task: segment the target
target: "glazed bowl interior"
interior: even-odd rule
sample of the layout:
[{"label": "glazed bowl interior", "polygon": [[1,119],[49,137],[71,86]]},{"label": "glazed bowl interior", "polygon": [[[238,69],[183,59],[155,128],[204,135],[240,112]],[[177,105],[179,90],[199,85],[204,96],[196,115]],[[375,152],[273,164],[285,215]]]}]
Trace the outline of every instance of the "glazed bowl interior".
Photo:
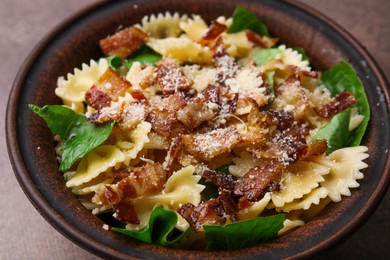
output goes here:
[{"label": "glazed bowl interior", "polygon": [[[9,154],[17,178],[24,191],[39,212],[59,231],[77,244],[93,253],[106,258],[124,258],[128,256],[144,258],[205,257],[232,257],[253,258],[264,257],[279,258],[293,256],[309,256],[315,254],[336,243],[360,226],[378,204],[386,189],[389,181],[389,87],[378,67],[367,52],[347,33],[325,17],[302,5],[288,1],[270,1],[176,0],[162,1],[141,0],[137,1],[109,1],[97,4],[73,16],[44,39],[34,50],[20,70],[10,95],[7,113],[6,131]],[[145,15],[169,12],[184,14],[199,14],[208,22],[220,16],[230,17],[238,4],[252,11],[267,25],[272,35],[280,38],[280,42],[290,47],[301,47],[306,50],[313,68],[317,70],[324,70],[342,60],[350,62],[357,72],[365,87],[373,115],[363,142],[369,149],[368,169],[364,170],[365,177],[361,182],[361,187],[352,191],[352,196],[346,197],[341,202],[328,205],[321,214],[298,229],[289,234],[264,245],[231,252],[204,252],[166,248],[155,245],[144,244],[103,229],[103,222],[91,214],[77,199],[65,185],[64,179],[58,170],[52,136],[45,122],[41,120],[28,109],[28,104],[45,105],[60,104],[60,99],[54,94],[57,78],[71,72],[82,64],[102,56],[99,45],[99,40],[121,28],[139,23]]]}]

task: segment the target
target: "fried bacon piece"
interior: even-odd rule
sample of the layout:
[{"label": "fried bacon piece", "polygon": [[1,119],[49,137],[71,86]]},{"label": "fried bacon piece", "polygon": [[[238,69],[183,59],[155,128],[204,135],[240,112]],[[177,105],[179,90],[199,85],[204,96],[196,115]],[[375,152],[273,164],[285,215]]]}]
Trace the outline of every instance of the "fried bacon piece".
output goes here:
[{"label": "fried bacon piece", "polygon": [[218,198],[211,199],[205,202],[201,202],[198,206],[188,203],[182,206],[178,209],[178,213],[183,216],[195,231],[203,231],[203,224],[214,224],[225,225],[227,215],[233,223],[238,221],[237,213],[238,211],[238,206],[233,197],[232,191],[228,190],[220,189]]},{"label": "fried bacon piece", "polygon": [[122,58],[126,58],[135,51],[139,49],[143,45],[148,41],[148,35],[140,29],[136,27],[130,27],[120,31],[113,35],[104,39],[100,40],[100,46],[105,56],[118,56]]},{"label": "fried bacon piece", "polygon": [[297,66],[293,65],[286,65],[286,71],[290,72],[291,73],[300,78],[301,77],[303,76],[312,78],[316,78],[318,77],[318,73],[315,71],[310,71],[304,70],[301,68]]},{"label": "fried bacon piece", "polygon": [[202,98],[195,97],[188,102],[186,106],[177,112],[177,119],[181,122],[187,127],[192,130],[199,126],[203,122],[208,121],[212,119],[217,115],[218,111],[218,106],[214,102],[214,106],[208,105]]},{"label": "fried bacon piece", "polygon": [[183,135],[183,142],[186,148],[189,153],[208,161],[212,159],[216,156],[228,151],[230,151],[233,147],[239,143],[241,139],[240,135],[236,129],[232,128],[219,128],[204,134],[192,134]]},{"label": "fried bacon piece", "polygon": [[174,161],[182,150],[183,148],[182,138],[180,134],[177,137],[173,138],[164,161],[164,167],[165,169],[169,169]]},{"label": "fried bacon piece", "polygon": [[[249,132],[243,135],[242,141],[239,145],[252,144],[257,144],[266,142],[268,137],[264,132],[264,129],[268,129],[272,126],[276,126],[277,129],[282,130],[289,128],[293,123],[293,118],[291,113],[284,111],[275,110],[261,111],[255,106],[253,106],[251,111],[248,116],[248,126],[250,130]],[[260,152],[264,152],[269,150],[263,147],[266,150]],[[269,146],[273,147],[271,144]]]},{"label": "fried bacon piece", "polygon": [[234,189],[236,180],[234,179],[232,175],[228,174],[226,174],[213,170],[205,168],[202,173],[202,177],[211,182],[217,186],[225,190],[232,190]]},{"label": "fried bacon piece", "polygon": [[252,126],[259,126],[262,128],[268,128],[273,125],[277,126],[277,129],[282,130],[284,130],[288,128],[293,124],[294,120],[294,119],[291,113],[281,110],[274,110],[260,111],[254,107],[248,116],[248,124]]},{"label": "fried bacon piece", "polygon": [[123,177],[117,184],[111,185],[104,185],[100,187],[96,193],[104,205],[113,205],[117,204],[121,201],[136,198],[142,195],[153,194],[162,191],[167,179],[167,174],[160,163],[148,163],[144,166],[135,168],[136,169],[126,169],[116,170],[113,174],[128,177]]},{"label": "fried bacon piece", "polygon": [[186,77],[184,72],[178,65],[175,60],[168,58],[164,58],[157,62],[157,81],[158,85],[164,94],[173,94],[174,92],[186,90],[190,89],[193,84],[193,82]]},{"label": "fried bacon piece", "polygon": [[279,179],[283,169],[285,166],[281,163],[277,161],[272,161],[264,166],[257,166],[252,168],[245,174],[243,178],[238,181],[237,182],[234,189],[234,194],[241,197],[240,200],[247,200],[251,202],[254,202],[258,200],[263,192],[267,187],[271,183]]},{"label": "fried bacon piece", "polygon": [[104,91],[99,90],[96,86],[93,86],[86,92],[85,97],[86,103],[90,106],[97,110],[101,110],[104,106],[105,107],[109,106],[112,100]]},{"label": "fried bacon piece", "polygon": [[177,111],[177,119],[181,122],[187,127],[191,130],[193,130],[204,122],[206,122],[212,119],[219,113],[220,108],[219,101],[220,103],[219,92],[219,88],[209,85],[206,89],[201,92],[201,94],[195,97],[191,98],[183,108]]},{"label": "fried bacon piece", "polygon": [[98,110],[99,110],[110,105],[110,102],[117,99],[121,94],[132,86],[130,82],[126,80],[115,72],[112,68],[108,68],[104,74],[99,78],[98,82],[87,91],[85,95],[85,98],[88,105]]},{"label": "fried bacon piece", "polygon": [[216,199],[211,199],[205,202],[201,202],[197,207],[192,204],[188,203],[183,205],[179,208],[177,212],[187,221],[194,230],[198,232],[203,231],[203,224],[211,224],[224,225],[226,222],[226,212],[222,200],[218,198],[214,198]]},{"label": "fried bacon piece", "polygon": [[202,37],[202,38],[198,40],[198,43],[202,45],[203,46],[211,46],[211,45],[221,34],[227,30],[227,28],[225,25],[221,24],[216,21],[213,21],[210,27]]},{"label": "fried bacon piece", "polygon": [[279,161],[285,165],[291,164],[295,162],[306,155],[308,147],[305,140],[297,136],[292,135],[285,132],[281,132],[273,137],[267,142],[260,147],[260,149],[255,149],[251,150],[253,155],[258,158],[270,159]]},{"label": "fried bacon piece", "polygon": [[150,122],[153,130],[166,138],[176,137],[179,134],[183,133],[187,133],[186,127],[177,119],[176,115],[176,111],[182,109],[186,104],[186,98],[183,92],[175,92],[175,93],[164,98],[159,102],[158,107],[153,107],[147,117],[146,121]]},{"label": "fried bacon piece", "polygon": [[147,163],[145,166],[139,167],[132,170],[129,176],[118,183],[118,188],[121,192],[122,197],[126,199],[139,197],[141,195],[154,194],[160,192],[163,188],[166,182],[167,178],[167,174],[162,165],[158,163],[150,164],[152,163]]},{"label": "fried bacon piece", "polygon": [[327,149],[327,141],[325,140],[313,140],[315,141],[311,141],[308,146],[307,152],[301,159],[301,160],[312,155],[320,155],[325,153]]},{"label": "fried bacon piece", "polygon": [[121,129],[126,130],[131,130],[137,126],[141,122],[146,118],[149,109],[147,105],[143,103],[126,100],[122,102],[118,102],[112,103],[110,107],[105,107],[100,110],[94,113],[88,118],[88,122],[92,123],[99,124],[107,122],[115,121]]},{"label": "fried bacon piece", "polygon": [[116,171],[115,175],[121,176],[121,180],[117,184],[111,185],[102,185],[96,192],[92,201],[99,204],[108,205],[112,205],[117,219],[128,223],[139,224],[138,218],[131,200],[145,194],[154,194],[160,192],[163,188],[167,179],[167,174],[164,170],[161,164],[156,163],[152,164],[149,163],[144,166],[133,169],[124,169]]},{"label": "fried bacon piece", "polygon": [[115,215],[117,220],[122,221],[128,223],[135,224],[139,224],[140,222],[138,218],[137,214],[134,208],[134,207],[130,201],[123,201],[113,206],[113,211],[114,209]]},{"label": "fried bacon piece", "polygon": [[320,107],[314,107],[314,111],[320,116],[325,118],[329,118],[342,111],[343,111],[352,106],[356,103],[356,99],[352,92],[348,91],[343,91],[343,92],[334,97],[329,103],[325,104]]},{"label": "fried bacon piece", "polygon": [[252,149],[251,152],[255,157],[260,158],[267,159],[278,160],[285,165],[289,165],[294,163],[299,160],[302,160],[311,155],[320,155],[324,153],[327,148],[327,144],[326,140],[320,140],[312,141],[308,144],[306,143],[305,136],[307,136],[309,130],[306,125],[302,125],[294,123],[291,127],[283,131],[276,135],[268,141],[263,144],[259,149]]},{"label": "fried bacon piece", "polygon": [[159,134],[166,138],[171,138],[175,137],[180,134],[184,134],[187,133],[186,127],[182,123],[178,121],[174,113],[170,110],[165,109],[153,108],[146,118],[146,121],[151,123],[153,130]]},{"label": "fried bacon piece", "polygon": [[248,40],[255,44],[257,46],[263,48],[270,48],[278,42],[280,40],[277,38],[272,38],[264,36],[261,36],[250,30],[246,30],[245,33],[246,36]]},{"label": "fried bacon piece", "polygon": [[219,197],[223,204],[225,211],[229,216],[229,217],[232,222],[236,222],[239,221],[237,214],[238,210],[238,206],[236,202],[233,197],[233,190],[229,190],[221,189],[219,191]]}]

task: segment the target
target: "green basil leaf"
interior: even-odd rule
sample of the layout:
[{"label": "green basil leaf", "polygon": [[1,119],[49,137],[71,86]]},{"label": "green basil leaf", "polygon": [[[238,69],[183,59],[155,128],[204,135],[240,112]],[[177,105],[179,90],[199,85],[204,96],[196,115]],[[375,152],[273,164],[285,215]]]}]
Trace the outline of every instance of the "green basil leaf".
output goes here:
[{"label": "green basil leaf", "polygon": [[[217,198],[219,195],[218,186],[211,182],[203,178],[201,178],[199,182],[199,184],[201,184],[205,186],[206,187],[202,190],[201,195],[202,197],[205,201],[213,198]],[[228,164],[219,167],[215,170],[217,171],[224,174],[229,175],[231,175],[229,171],[229,166],[233,164]]]},{"label": "green basil leaf", "polygon": [[302,55],[302,60],[305,60],[310,62],[309,58],[306,52],[303,48],[298,47],[295,47],[291,49],[298,51],[297,52]]},{"label": "green basil leaf", "polygon": [[276,59],[281,58],[282,50],[281,50],[278,48],[269,48],[267,49],[259,49],[252,54],[252,57],[258,66],[264,65],[265,64],[273,59]]},{"label": "green basil leaf", "polygon": [[152,49],[146,45],[142,47],[133,54],[124,64],[127,68],[131,68],[131,67],[135,62],[139,62],[142,64],[150,64],[154,66],[158,60],[159,61],[162,57],[163,56],[157,53]]},{"label": "green basil leaf", "polygon": [[36,113],[45,120],[51,131],[54,135],[58,134],[62,140],[62,161],[60,165],[60,171],[64,171],[68,169],[79,159],[86,155],[87,153],[101,144],[108,138],[111,133],[114,123],[114,122],[98,125],[87,123],[86,115],[79,114],[68,108],[60,105],[46,106],[40,108],[31,104],[28,106]]},{"label": "green basil leaf", "polygon": [[173,232],[175,228],[178,218],[176,213],[170,210],[165,209],[160,207],[156,207],[151,213],[148,225],[144,230],[138,231],[114,227],[111,229],[114,231],[144,242],[151,244],[151,243],[160,245],[165,246],[173,246],[183,238],[187,236],[190,231],[190,229],[186,231],[175,237],[171,238]]},{"label": "green basil leaf", "polygon": [[217,198],[219,196],[218,187],[218,186],[211,182],[203,178],[201,178],[199,182],[199,184],[204,185],[205,187],[201,192],[202,199],[206,201],[213,198]]},{"label": "green basil leaf", "polygon": [[29,104],[29,108],[45,120],[47,124],[53,135],[58,134],[62,140],[65,139],[66,134],[68,127],[72,122],[77,121],[77,114],[73,110],[69,109],[64,109],[64,107],[59,105],[51,106],[45,106],[41,108],[32,104]]},{"label": "green basil leaf", "polygon": [[230,176],[229,167],[229,166],[233,164],[227,164],[222,166],[221,166],[216,169],[216,171],[217,171],[219,172],[227,175],[228,173]]},{"label": "green basil leaf", "polygon": [[345,147],[349,145],[350,136],[349,127],[351,113],[349,109],[345,111],[341,112],[336,115],[332,118],[330,122],[320,129],[313,138],[313,140],[327,140],[327,145],[328,147],[326,153],[329,154],[334,151],[341,148]]},{"label": "green basil leaf", "polygon": [[253,31],[260,35],[266,36],[270,36],[270,35],[267,28],[265,24],[258,19],[257,16],[248,10],[240,6],[238,6],[235,10],[232,17],[233,18],[233,22],[231,26],[228,31],[228,33],[235,33],[248,29]]},{"label": "green basil leaf", "polygon": [[110,56],[106,57],[106,59],[110,67],[114,70],[115,70],[121,65],[122,61],[121,57],[117,56]]},{"label": "green basil leaf", "polygon": [[364,87],[361,81],[358,77],[355,70],[349,63],[343,61],[338,64],[334,66],[330,69],[324,72],[321,79],[325,86],[330,91],[332,95],[336,95],[346,90],[351,91],[354,95],[357,101],[356,106],[358,108],[359,114],[364,116],[364,120],[359,126],[359,127],[352,132],[350,136],[350,140],[348,146],[359,146],[367,128],[368,123],[370,119],[370,110],[368,100],[365,92]]},{"label": "green basil leaf", "polygon": [[261,217],[233,223],[224,226],[216,225],[204,225],[205,239],[207,243],[207,250],[211,251],[232,250],[258,245],[275,239],[278,235],[279,230],[283,228],[283,223],[285,219],[285,214],[272,215],[274,216]]}]

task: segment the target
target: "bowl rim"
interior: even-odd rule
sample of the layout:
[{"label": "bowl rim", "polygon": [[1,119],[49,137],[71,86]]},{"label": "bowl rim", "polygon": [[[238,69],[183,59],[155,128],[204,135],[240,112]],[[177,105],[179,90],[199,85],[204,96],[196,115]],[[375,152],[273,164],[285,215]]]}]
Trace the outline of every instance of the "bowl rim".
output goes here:
[{"label": "bowl rim", "polygon": [[[46,34],[30,52],[23,63],[16,76],[9,95],[7,106],[5,128],[7,148],[12,167],[19,184],[29,200],[41,215],[59,232],[79,246],[94,254],[98,254],[104,257],[109,257],[124,258],[130,256],[115,252],[110,251],[107,246],[96,241],[92,241],[89,236],[81,232],[73,225],[65,220],[48,202],[41,194],[30,177],[27,166],[21,163],[23,159],[18,143],[17,115],[18,109],[17,102],[22,92],[25,79],[33,64],[44,48],[64,30],[70,25],[92,11],[105,5],[109,5],[111,1],[95,2],[73,14],[56,26]],[[383,198],[390,183],[390,153],[387,153],[387,158],[384,170],[385,174],[382,175],[378,183],[377,187],[366,202],[365,207],[361,208],[357,216],[341,230],[332,236],[328,237],[318,244],[304,251],[298,253],[293,257],[304,257],[311,256],[335,244],[356,230],[356,228],[366,220],[377,207]],[[326,24],[338,33],[355,49],[363,56],[367,65],[377,77],[387,104],[388,114],[390,109],[390,86],[383,71],[365,47],[348,32],[327,16],[301,2],[290,0],[284,0],[282,1],[312,16]],[[137,257],[142,257],[142,255],[135,255]]]}]

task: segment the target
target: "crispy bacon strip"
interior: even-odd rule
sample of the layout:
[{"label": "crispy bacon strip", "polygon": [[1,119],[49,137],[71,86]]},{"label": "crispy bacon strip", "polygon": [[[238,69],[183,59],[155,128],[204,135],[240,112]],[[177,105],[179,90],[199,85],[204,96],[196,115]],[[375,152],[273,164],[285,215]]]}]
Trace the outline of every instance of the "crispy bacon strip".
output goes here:
[{"label": "crispy bacon strip", "polygon": [[228,174],[225,174],[214,170],[208,169],[204,169],[204,171],[202,173],[202,177],[218,186],[219,187],[226,190],[232,190],[234,189],[236,180],[234,179],[232,175]]},{"label": "crispy bacon strip", "polygon": [[116,171],[115,175],[121,176],[121,180],[117,184],[111,185],[103,185],[96,191],[95,196],[91,201],[97,201],[104,205],[112,205],[117,219],[128,223],[139,224],[139,220],[138,218],[131,200],[145,194],[154,194],[162,190],[167,180],[167,174],[160,163],[151,164],[149,163],[142,167],[139,167],[133,170],[129,169]]},{"label": "crispy bacon strip", "polygon": [[296,136],[290,135],[283,132],[273,137],[270,141],[265,143],[260,149],[254,149],[250,152],[258,158],[270,159],[279,161],[285,165],[291,164],[302,158],[307,154],[308,146],[304,140]]},{"label": "crispy bacon strip", "polygon": [[166,182],[167,178],[167,174],[163,168],[161,164],[157,163],[152,164],[148,163],[144,166],[133,169],[123,169],[115,172],[116,174],[123,176],[129,175],[127,177],[123,177],[117,184],[113,185],[105,185],[100,187],[96,194],[101,200],[103,204],[110,205],[115,205],[122,201],[136,198],[142,195],[154,194],[162,190]]},{"label": "crispy bacon strip", "polygon": [[158,133],[167,138],[174,137],[181,133],[187,133],[185,126],[180,122],[178,120],[176,116],[176,111],[182,109],[186,104],[186,98],[183,92],[175,92],[174,94],[164,97],[158,105],[158,107],[153,107],[147,117],[146,121],[150,122],[154,131]]},{"label": "crispy bacon strip", "polygon": [[177,137],[173,138],[164,161],[164,167],[165,169],[169,169],[175,159],[179,154],[182,150],[183,147],[182,138],[180,134]]},{"label": "crispy bacon strip", "polygon": [[318,77],[318,73],[315,71],[311,71],[303,70],[299,67],[294,65],[286,65],[286,71],[290,72],[291,73],[300,78],[301,77],[303,76],[312,78],[316,78]]},{"label": "crispy bacon strip", "polygon": [[137,125],[145,119],[148,113],[148,105],[140,102],[134,102],[125,100],[125,101],[119,103],[117,102],[109,107],[105,107],[99,110],[94,113],[88,118],[88,122],[92,123],[99,124],[107,122],[115,121],[121,129],[126,130],[130,130],[134,129]]},{"label": "crispy bacon strip", "polygon": [[140,29],[136,27],[130,27],[118,32],[112,36],[106,38],[101,40],[100,43],[101,48],[105,56],[109,56],[113,55],[118,56],[122,58],[126,58],[132,53],[138,49],[148,41],[148,35]]},{"label": "crispy bacon strip", "polygon": [[234,194],[245,198],[242,200],[247,200],[251,202],[257,201],[262,193],[267,187],[271,182],[277,181],[280,177],[282,170],[285,166],[283,164],[277,161],[272,161],[264,166],[257,166],[250,169],[244,176],[241,180],[236,183],[234,190]]},{"label": "crispy bacon strip", "polygon": [[189,203],[185,204],[179,208],[177,212],[184,218],[185,218],[190,225],[194,230],[198,232],[203,231],[203,224],[211,224],[224,225],[226,222],[226,212],[224,208],[223,202],[218,198],[212,199],[205,202],[201,202],[198,206],[193,206],[195,205]]},{"label": "crispy bacon strip", "polygon": [[356,103],[356,99],[352,92],[348,91],[343,91],[343,92],[334,97],[333,100],[326,104],[320,107],[314,107],[314,111],[320,116],[325,118],[329,118],[340,112],[345,110],[352,106]]},{"label": "crispy bacon strip", "polygon": [[315,140],[309,143],[307,152],[301,160],[312,155],[320,155],[325,153],[327,149],[327,141],[325,140]]},{"label": "crispy bacon strip", "polygon": [[123,201],[113,206],[113,209],[116,214],[115,215],[117,220],[122,221],[128,223],[135,224],[139,224],[140,222],[136,213],[134,206],[132,205],[130,201]]},{"label": "crispy bacon strip", "polygon": [[85,95],[85,99],[88,105],[92,107],[97,110],[101,110],[104,106],[105,107],[109,106],[112,100],[105,92],[100,90],[95,86],[93,86],[87,91]]},{"label": "crispy bacon strip", "polygon": [[102,109],[104,107],[109,106],[111,101],[113,100],[115,101],[121,94],[132,86],[130,82],[126,80],[115,72],[115,71],[110,68],[108,68],[104,74],[100,77],[97,83],[93,86],[86,92],[85,97],[87,104],[94,108],[98,110]]},{"label": "crispy bacon strip", "polygon": [[255,44],[255,45],[260,47],[263,48],[270,48],[278,42],[280,40],[277,38],[272,38],[264,36],[261,36],[250,30],[246,30],[245,33],[246,36],[248,40]]},{"label": "crispy bacon strip", "polygon": [[274,110],[260,111],[254,107],[253,107],[249,115],[248,116],[248,121],[249,125],[255,126],[256,125],[261,127],[262,128],[267,128],[271,126],[276,125],[278,130],[284,130],[288,128],[293,124],[294,120],[293,116],[291,113],[281,110]]},{"label": "crispy bacon strip", "polygon": [[186,106],[177,112],[177,119],[190,129],[192,130],[199,126],[202,122],[206,122],[210,120],[215,117],[218,112],[218,105],[215,105],[217,109],[212,109],[203,99],[195,97],[188,102]]},{"label": "crispy bacon strip", "polygon": [[198,43],[204,46],[211,46],[211,45],[221,34],[227,30],[227,28],[225,25],[221,24],[216,21],[213,21],[210,27],[207,32],[203,35],[201,39],[198,40]]},{"label": "crispy bacon strip", "polygon": [[204,160],[208,161],[218,155],[231,150],[234,146],[240,142],[241,137],[237,130],[233,128],[219,128],[204,134],[184,135],[183,138],[183,142],[188,152],[196,156],[200,157]]},{"label": "crispy bacon strip", "polygon": [[118,183],[118,189],[122,191],[123,198],[133,198],[137,197],[141,195],[154,194],[162,190],[166,182],[167,178],[167,174],[163,168],[162,164],[156,163],[152,164],[148,162],[145,166],[139,167],[133,170],[130,176],[123,180]]},{"label": "crispy bacon strip", "polygon": [[168,58],[164,58],[157,62],[157,79],[158,85],[164,94],[172,94],[176,92],[190,89],[193,84],[193,82],[188,79],[185,75],[183,70],[179,67],[175,60]]},{"label": "crispy bacon strip", "polygon": [[236,222],[239,221],[237,214],[238,210],[238,206],[236,202],[233,197],[233,191],[231,190],[220,189],[219,192],[219,197],[222,202],[224,208],[229,217],[232,222]]},{"label": "crispy bacon strip", "polygon": [[181,122],[191,130],[195,129],[203,123],[213,119],[219,112],[220,108],[220,99],[219,95],[220,93],[219,88],[211,85],[202,91],[200,95],[197,96],[190,99],[184,107],[177,111],[177,119]]}]

